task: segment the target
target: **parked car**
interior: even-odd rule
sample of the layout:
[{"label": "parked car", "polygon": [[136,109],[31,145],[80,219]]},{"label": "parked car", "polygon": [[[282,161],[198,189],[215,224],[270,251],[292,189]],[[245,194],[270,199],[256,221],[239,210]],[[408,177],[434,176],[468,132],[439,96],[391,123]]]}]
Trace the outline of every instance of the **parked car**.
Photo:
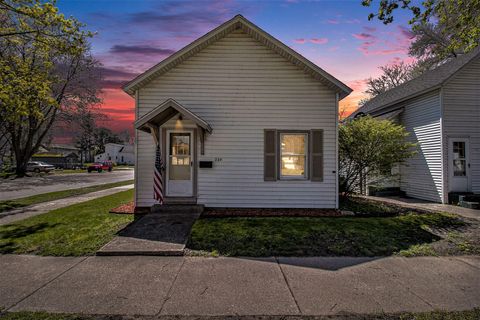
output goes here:
[{"label": "parked car", "polygon": [[27,171],[38,173],[43,172],[47,173],[54,170],[55,168],[54,166],[44,162],[40,161],[32,161],[27,163]]},{"label": "parked car", "polygon": [[101,162],[90,164],[87,168],[87,170],[89,173],[93,171],[101,172],[104,170],[111,172],[113,168],[113,165],[111,161],[106,161],[106,162],[99,163]]}]

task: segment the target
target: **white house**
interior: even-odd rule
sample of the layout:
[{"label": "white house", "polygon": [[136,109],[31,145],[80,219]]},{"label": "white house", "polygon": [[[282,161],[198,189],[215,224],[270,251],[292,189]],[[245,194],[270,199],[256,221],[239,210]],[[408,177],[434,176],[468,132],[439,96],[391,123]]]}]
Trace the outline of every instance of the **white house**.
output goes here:
[{"label": "white house", "polygon": [[122,164],[135,165],[135,156],[134,149],[133,145],[112,143],[106,143],[105,146],[105,152],[95,156],[95,162],[111,161],[117,164]]},{"label": "white house", "polygon": [[328,73],[241,16],[237,15],[145,72],[124,86],[124,90],[136,100],[136,137],[135,206],[148,207],[155,203],[153,196],[154,170],[157,142],[159,143],[165,168],[163,172],[163,187],[166,203],[187,203],[200,204],[210,207],[283,207],[338,208],[337,175],[337,127],[338,101],[350,93],[351,89]]},{"label": "white house", "polygon": [[375,97],[352,115],[369,114],[373,116],[392,119],[405,126],[410,133],[411,141],[418,143],[418,153],[400,168],[399,186],[408,196],[431,201],[445,203],[454,200],[462,193],[480,193],[480,48],[461,56],[423,74],[423,75]]}]

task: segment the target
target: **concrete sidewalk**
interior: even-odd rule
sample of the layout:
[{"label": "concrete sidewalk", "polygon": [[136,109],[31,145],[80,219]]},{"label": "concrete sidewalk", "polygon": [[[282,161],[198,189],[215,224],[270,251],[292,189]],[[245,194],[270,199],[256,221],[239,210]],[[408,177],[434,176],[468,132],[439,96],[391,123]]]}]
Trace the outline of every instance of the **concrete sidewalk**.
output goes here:
[{"label": "concrete sidewalk", "polygon": [[77,196],[73,196],[52,201],[45,202],[0,213],[0,225],[4,225],[48,212],[52,210],[83,202],[114,194],[119,192],[129,190],[134,188],[134,184],[131,184],[93,192]]},{"label": "concrete sidewalk", "polygon": [[95,257],[63,258],[14,255],[0,255],[0,306],[10,311],[27,310],[72,313],[138,315],[323,315],[346,313],[363,313],[415,311],[427,311],[436,309],[455,310],[471,309],[480,305],[480,257],[358,258],[268,258],[260,259],[240,258],[168,257]]},{"label": "concrete sidewalk", "polygon": [[360,196],[366,199],[378,201],[399,206],[406,208],[418,209],[423,210],[434,212],[445,212],[454,214],[468,218],[480,219],[480,210],[465,208],[458,206],[431,202],[419,199],[403,197],[395,196],[386,197],[364,196]]}]

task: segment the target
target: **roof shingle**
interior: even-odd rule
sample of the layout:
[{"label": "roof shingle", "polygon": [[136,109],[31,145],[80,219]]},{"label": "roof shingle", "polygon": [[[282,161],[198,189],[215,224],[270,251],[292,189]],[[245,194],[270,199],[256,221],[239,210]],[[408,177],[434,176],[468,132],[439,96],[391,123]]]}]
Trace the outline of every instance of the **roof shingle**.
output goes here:
[{"label": "roof shingle", "polygon": [[376,96],[354,112],[349,117],[353,117],[359,113],[370,113],[392,105],[401,101],[412,98],[418,95],[429,91],[439,87],[464,66],[472,60],[480,55],[480,46],[473,50],[473,51],[458,57],[432,70],[427,71],[420,76],[404,83],[394,88]]}]

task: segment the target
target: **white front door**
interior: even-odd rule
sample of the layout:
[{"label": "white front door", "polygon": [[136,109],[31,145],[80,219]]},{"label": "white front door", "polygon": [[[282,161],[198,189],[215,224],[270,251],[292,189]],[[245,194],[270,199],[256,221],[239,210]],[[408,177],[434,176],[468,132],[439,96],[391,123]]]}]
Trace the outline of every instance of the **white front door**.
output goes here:
[{"label": "white front door", "polygon": [[167,167],[166,174],[167,178],[166,182],[167,186],[167,196],[176,197],[188,197],[193,196],[193,131],[167,131]]},{"label": "white front door", "polygon": [[449,161],[448,165],[449,171],[449,191],[454,192],[466,192],[470,191],[470,176],[469,145],[469,138],[449,138]]}]

